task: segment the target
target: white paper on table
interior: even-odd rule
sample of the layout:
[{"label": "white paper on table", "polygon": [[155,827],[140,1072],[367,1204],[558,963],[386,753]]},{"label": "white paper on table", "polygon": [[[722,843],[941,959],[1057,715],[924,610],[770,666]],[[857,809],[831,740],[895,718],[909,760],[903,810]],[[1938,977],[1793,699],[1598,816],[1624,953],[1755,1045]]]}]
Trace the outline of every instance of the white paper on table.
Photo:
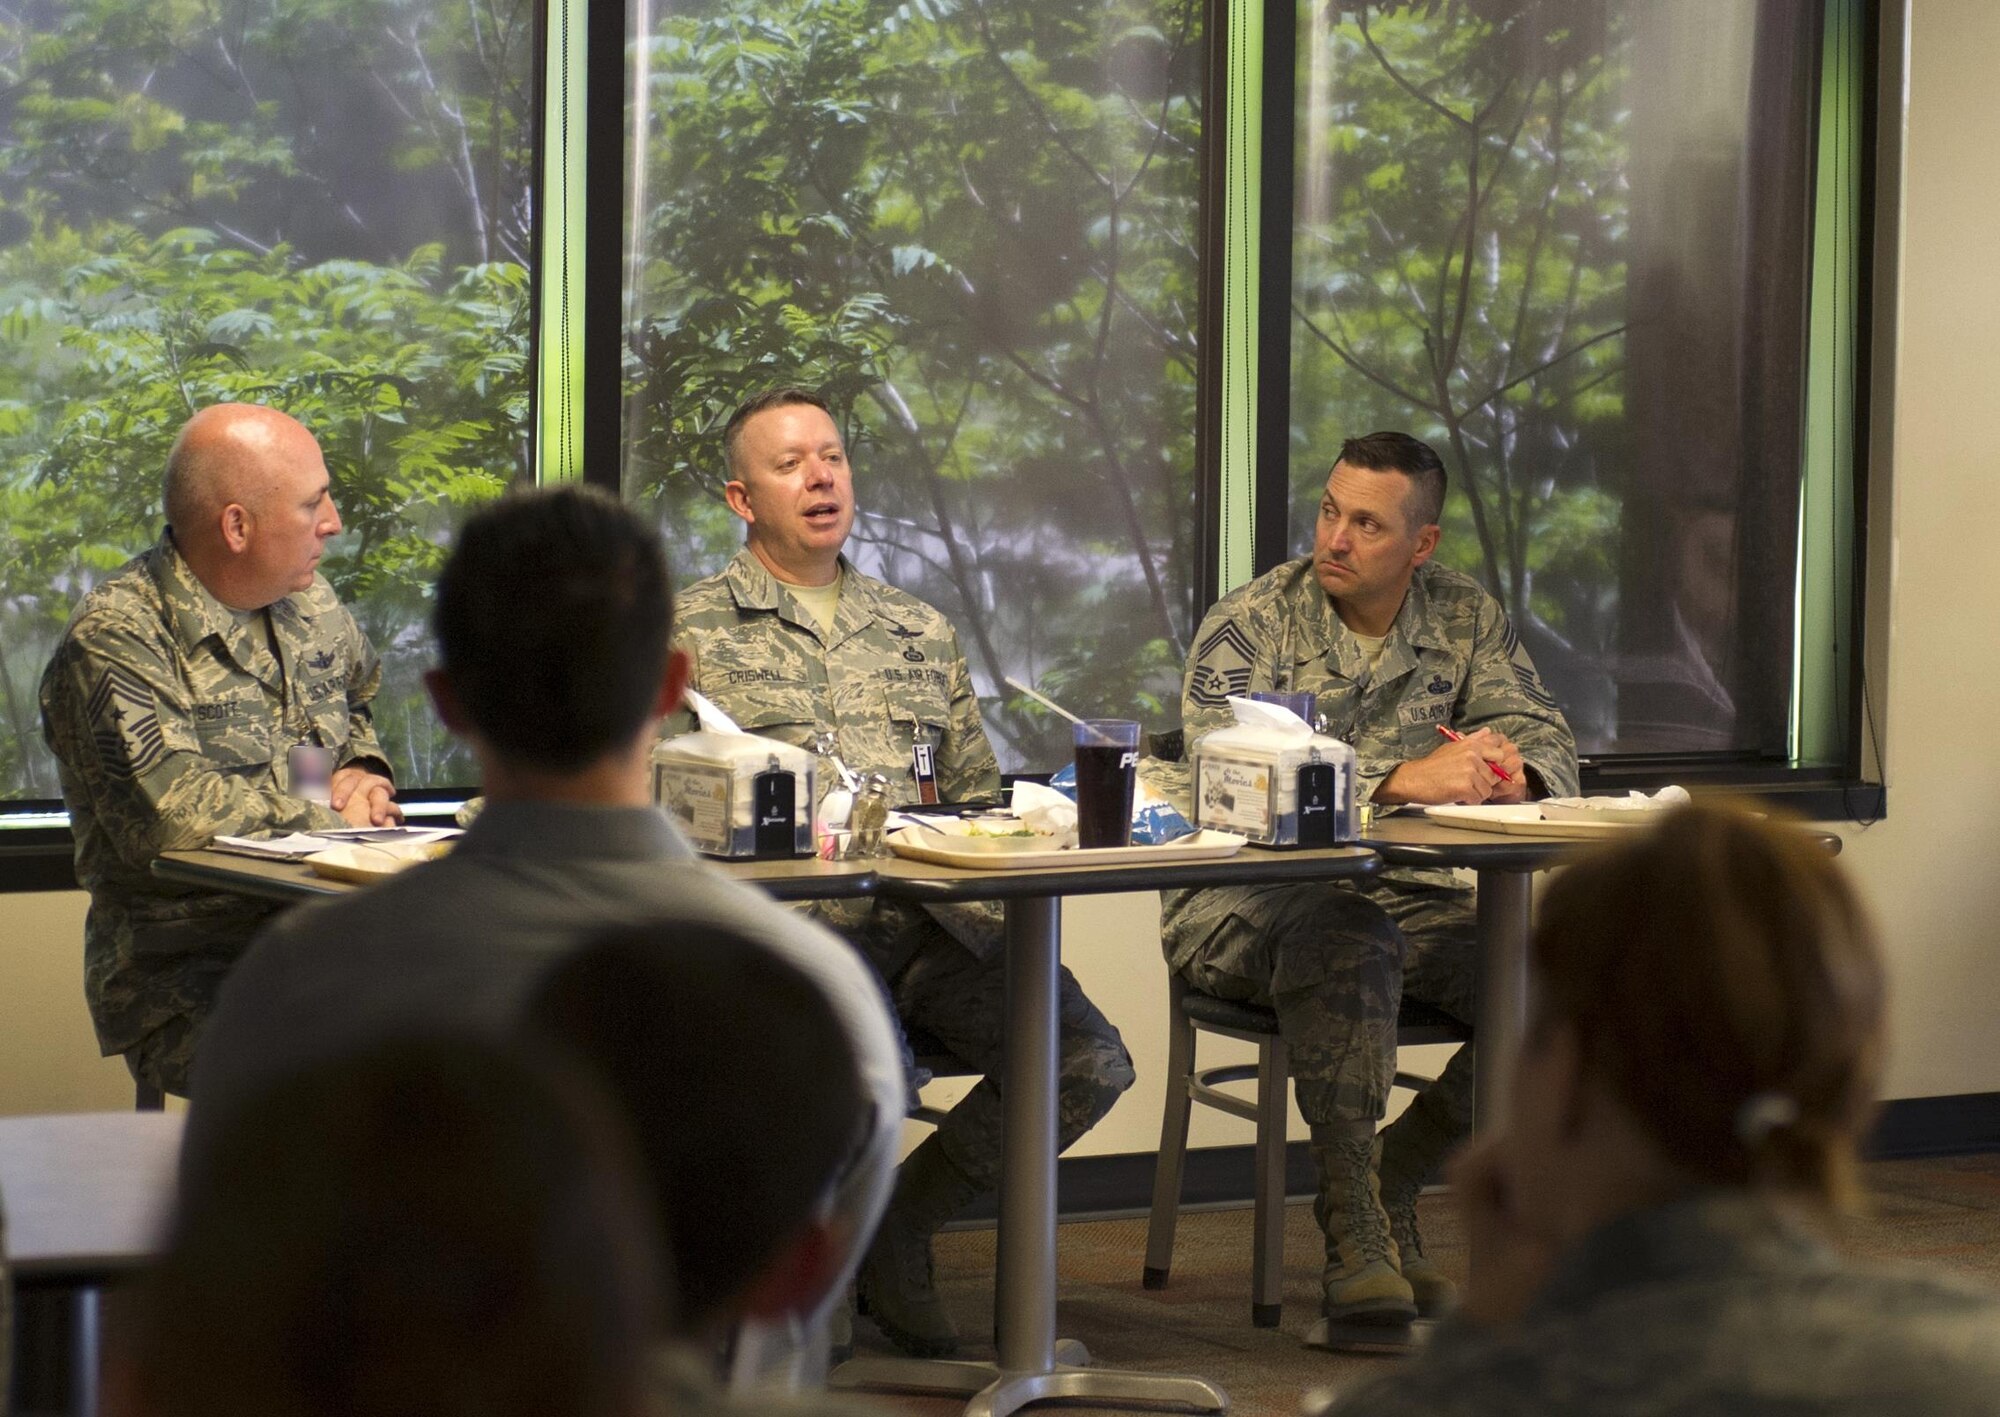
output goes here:
[{"label": "white paper on table", "polygon": [[1015,815],[1035,831],[1073,843],[1077,830],[1078,809],[1074,801],[1067,795],[1053,788],[1029,781],[1018,780],[1013,784],[1010,805]]},{"label": "white paper on table", "polygon": [[358,841],[373,844],[425,844],[462,835],[462,829],[455,827],[428,827],[398,825],[322,829],[300,835],[342,842]]},{"label": "white paper on table", "polygon": [[462,835],[458,828],[392,827],[353,827],[301,833],[262,839],[226,835],[216,837],[211,844],[214,848],[242,855],[279,860],[302,860],[337,843],[358,841],[370,844],[424,844]]},{"label": "white paper on table", "polygon": [[303,833],[293,833],[285,836],[263,839],[256,839],[237,836],[217,836],[210,845],[214,848],[248,856],[282,860],[299,860],[327,848],[329,844],[325,839]]}]

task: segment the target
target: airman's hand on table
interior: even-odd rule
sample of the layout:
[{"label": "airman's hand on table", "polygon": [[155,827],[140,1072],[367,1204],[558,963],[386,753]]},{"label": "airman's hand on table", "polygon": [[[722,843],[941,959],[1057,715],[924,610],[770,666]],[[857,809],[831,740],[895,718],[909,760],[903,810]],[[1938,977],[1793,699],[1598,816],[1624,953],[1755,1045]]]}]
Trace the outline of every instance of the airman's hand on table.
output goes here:
[{"label": "airman's hand on table", "polygon": [[1466,1146],[1447,1166],[1448,1179],[1465,1219],[1469,1251],[1477,1258],[1458,1313],[1466,1320],[1479,1325],[1505,1324],[1520,1318],[1544,1286],[1559,1256],[1558,1244],[1524,1224],[1505,1161],[1506,1137],[1487,1135]]},{"label": "airman's hand on table", "polygon": [[[1443,741],[1430,754],[1401,763],[1378,787],[1372,799],[1379,803],[1459,804],[1509,803],[1527,800],[1527,770],[1517,747],[1501,733],[1482,728],[1456,741]],[[1513,781],[1505,781],[1492,770],[1495,765],[1505,770]]]},{"label": "airman's hand on table", "polygon": [[330,807],[352,825],[359,827],[379,827],[402,823],[404,812],[394,801],[395,787],[390,779],[359,765],[350,765],[334,771],[331,778]]}]

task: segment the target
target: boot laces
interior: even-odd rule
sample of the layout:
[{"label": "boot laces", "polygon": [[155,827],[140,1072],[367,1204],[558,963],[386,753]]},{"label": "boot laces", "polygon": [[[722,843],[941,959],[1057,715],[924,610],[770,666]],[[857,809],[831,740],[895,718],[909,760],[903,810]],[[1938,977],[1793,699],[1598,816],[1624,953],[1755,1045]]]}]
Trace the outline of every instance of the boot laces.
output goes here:
[{"label": "boot laces", "polygon": [[1344,1189],[1346,1200],[1346,1238],[1356,1256],[1365,1261],[1389,1261],[1390,1236],[1377,1195],[1372,1166],[1372,1152],[1368,1142],[1360,1141],[1352,1146],[1342,1145],[1343,1160],[1349,1164],[1349,1176],[1354,1178]]},{"label": "boot laces", "polygon": [[1391,1234],[1396,1243],[1403,1262],[1424,1258],[1417,1223],[1415,1193],[1399,1189],[1382,1197],[1382,1205],[1389,1219]]}]

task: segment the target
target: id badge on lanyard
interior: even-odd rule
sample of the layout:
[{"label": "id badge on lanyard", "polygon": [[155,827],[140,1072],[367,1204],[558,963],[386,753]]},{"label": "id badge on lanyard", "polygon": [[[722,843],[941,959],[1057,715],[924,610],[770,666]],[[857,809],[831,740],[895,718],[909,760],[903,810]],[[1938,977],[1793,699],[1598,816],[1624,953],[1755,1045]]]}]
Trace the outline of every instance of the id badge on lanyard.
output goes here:
[{"label": "id badge on lanyard", "polygon": [[920,724],[913,730],[913,744],[911,754],[912,773],[915,780],[919,803],[933,805],[940,801],[935,764],[935,749],[924,726]]}]

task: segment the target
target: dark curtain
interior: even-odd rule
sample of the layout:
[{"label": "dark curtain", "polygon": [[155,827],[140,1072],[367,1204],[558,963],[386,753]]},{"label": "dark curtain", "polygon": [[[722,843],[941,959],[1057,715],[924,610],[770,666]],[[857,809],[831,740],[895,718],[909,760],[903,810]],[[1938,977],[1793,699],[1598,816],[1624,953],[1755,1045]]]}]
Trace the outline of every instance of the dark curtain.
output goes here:
[{"label": "dark curtain", "polygon": [[1803,430],[1812,192],[1823,5],[1817,0],[1760,0],[1735,28],[1701,23],[1714,9],[1669,1],[1646,8],[1634,70],[1630,394],[1634,448],[1624,500],[1616,751],[1731,751],[1781,757],[1787,748]]}]

